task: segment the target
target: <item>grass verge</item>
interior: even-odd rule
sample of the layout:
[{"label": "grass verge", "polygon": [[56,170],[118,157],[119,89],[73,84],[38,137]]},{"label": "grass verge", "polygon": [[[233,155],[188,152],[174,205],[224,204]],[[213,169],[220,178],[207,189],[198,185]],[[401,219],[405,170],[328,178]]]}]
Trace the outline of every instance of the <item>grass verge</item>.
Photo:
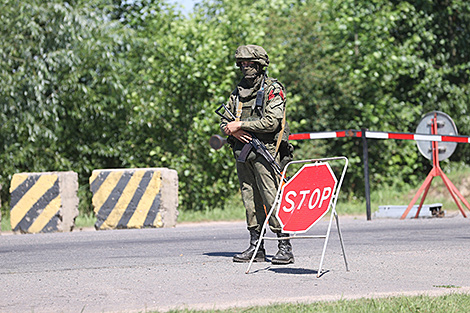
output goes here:
[{"label": "grass verge", "polygon": [[[213,210],[201,211],[181,211],[177,222],[225,221],[242,220],[246,217],[240,193],[238,193],[230,198],[224,209],[218,208]],[[386,205],[408,205],[420,186],[409,186],[405,188],[399,188],[393,185],[377,188],[371,192],[371,210],[372,214],[377,211],[379,206]],[[432,183],[430,190],[426,198],[425,204],[442,203],[447,215],[460,214],[458,208],[444,184],[441,178],[435,178]],[[339,198],[336,208],[339,215],[361,215],[366,216],[366,203],[364,199],[354,198]],[[464,197],[469,198],[465,191],[470,189],[470,168],[456,170],[446,174],[458,189],[460,187]],[[463,206],[464,210],[468,213],[468,210]],[[419,200],[414,204],[419,204]]]},{"label": "grass verge", "polygon": [[11,231],[11,227],[9,211],[7,212],[2,212],[1,221],[1,231]]},{"label": "grass verge", "polygon": [[261,313],[289,313],[312,312],[349,313],[376,313],[374,312],[387,313],[405,312],[436,313],[467,312],[470,305],[470,295],[458,293],[434,297],[429,296],[397,297],[393,297],[374,299],[343,300],[332,302],[318,302],[310,304],[297,303],[293,304],[279,304],[259,307],[241,308],[233,308],[225,310],[172,310],[171,313],[207,313],[211,312],[218,313],[238,312]]}]

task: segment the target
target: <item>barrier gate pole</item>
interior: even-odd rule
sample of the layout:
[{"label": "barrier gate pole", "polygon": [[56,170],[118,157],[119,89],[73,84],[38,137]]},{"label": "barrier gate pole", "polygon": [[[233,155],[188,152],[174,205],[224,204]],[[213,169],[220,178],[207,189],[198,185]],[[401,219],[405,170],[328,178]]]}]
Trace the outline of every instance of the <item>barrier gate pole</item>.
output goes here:
[{"label": "barrier gate pole", "polygon": [[370,191],[369,170],[368,148],[366,134],[367,129],[363,128],[362,127],[362,131],[363,153],[364,174],[365,182],[365,188],[366,206],[366,210],[367,220],[371,221],[371,212],[370,195]]}]

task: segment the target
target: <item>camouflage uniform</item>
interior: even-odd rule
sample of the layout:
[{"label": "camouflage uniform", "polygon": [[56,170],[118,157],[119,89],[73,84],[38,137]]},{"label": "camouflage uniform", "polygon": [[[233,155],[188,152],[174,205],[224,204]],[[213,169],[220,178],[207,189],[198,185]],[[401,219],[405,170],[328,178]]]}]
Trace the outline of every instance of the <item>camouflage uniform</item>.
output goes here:
[{"label": "camouflage uniform", "polygon": [[[252,150],[248,156],[245,163],[237,162],[237,171],[244,204],[246,211],[247,225],[248,229],[256,229],[260,232],[266,216],[265,208],[269,211],[274,202],[280,179],[266,159]],[[239,93],[238,87],[231,95],[228,103],[228,107],[235,116],[236,112],[236,98],[239,97],[239,101],[242,108],[240,120],[242,121],[242,129],[252,133],[265,144],[271,155],[275,156],[275,151],[276,143],[280,130],[285,108],[285,98],[281,84],[271,79],[266,79],[264,116],[262,119],[258,110],[252,110],[256,97],[256,93],[245,98],[238,95]],[[232,138],[231,143],[235,157],[239,156],[244,145],[245,144]],[[280,232],[281,229],[279,223],[273,215],[269,222],[270,227],[273,232]],[[220,126],[223,128],[227,122],[223,120]],[[277,155],[275,160],[279,163],[279,156]]]},{"label": "camouflage uniform", "polygon": [[[271,154],[280,162],[279,154],[275,152],[278,136],[283,136],[281,123],[285,117],[286,101],[284,87],[277,80],[267,77],[263,67],[269,65],[269,59],[264,49],[258,46],[240,46],[236,51],[237,65],[243,60],[258,62],[260,69],[254,78],[247,79],[246,75],[240,82],[230,96],[227,107],[241,122],[241,129],[255,135],[259,140],[263,142]],[[235,262],[246,262],[249,255],[251,259],[253,248],[256,244],[267,215],[273,204],[279,184],[280,178],[267,160],[252,149],[248,155],[245,162],[237,162],[237,170],[243,202],[246,210],[247,227],[251,234],[250,249],[234,257]],[[233,150],[235,158],[239,156],[242,149],[245,144],[233,137],[229,137],[229,142]],[[281,233],[281,227],[274,213],[269,220],[270,229],[275,233]],[[259,89],[264,93],[264,100],[261,107],[256,105],[256,100]],[[264,246],[260,254],[255,260],[260,261],[264,260]],[[223,132],[228,122],[222,118],[220,126]]]}]

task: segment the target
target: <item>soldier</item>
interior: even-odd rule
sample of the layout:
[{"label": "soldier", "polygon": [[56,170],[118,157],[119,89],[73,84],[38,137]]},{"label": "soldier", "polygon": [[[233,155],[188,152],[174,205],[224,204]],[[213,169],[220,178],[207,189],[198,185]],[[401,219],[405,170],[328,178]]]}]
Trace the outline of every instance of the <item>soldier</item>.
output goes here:
[{"label": "soldier", "polygon": [[[230,96],[227,107],[237,118],[231,123],[222,118],[220,126],[223,132],[229,136],[228,141],[232,148],[235,158],[239,158],[242,147],[251,140],[250,132],[263,142],[271,154],[280,163],[280,147],[285,147],[288,139],[288,128],[285,122],[286,99],[283,85],[276,80],[267,76],[266,69],[269,63],[268,55],[262,47],[254,45],[239,46],[235,53],[236,63],[244,76]],[[234,262],[249,262],[253,255],[257,244],[260,239],[262,226],[266,219],[266,215],[273,205],[279,184],[280,178],[266,159],[252,149],[244,161],[237,160],[237,170],[243,201],[246,211],[246,221],[250,236],[250,246],[244,251],[232,257]],[[294,262],[291,243],[287,238],[278,242],[278,251],[271,261],[274,264],[288,264]],[[290,236],[281,232],[281,227],[274,213],[269,220],[270,229],[280,238]],[[260,262],[265,261],[265,251],[263,241],[254,261]]]}]

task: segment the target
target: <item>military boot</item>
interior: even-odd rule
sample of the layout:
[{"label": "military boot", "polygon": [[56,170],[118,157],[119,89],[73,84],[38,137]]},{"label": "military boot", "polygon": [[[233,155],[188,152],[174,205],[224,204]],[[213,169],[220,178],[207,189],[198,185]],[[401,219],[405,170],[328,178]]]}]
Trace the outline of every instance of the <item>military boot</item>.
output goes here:
[{"label": "military boot", "polygon": [[[283,240],[279,240],[278,247],[278,251],[275,256],[271,259],[272,264],[287,264],[294,263],[294,257],[292,251],[292,246],[289,239],[285,239]],[[284,237],[288,237],[291,235],[282,233],[277,233],[277,237],[280,238]]]},{"label": "military boot", "polygon": [[[249,262],[251,259],[255,251],[257,245],[260,239],[260,232],[252,229],[250,231],[250,246],[246,250],[239,254],[234,255],[233,260],[233,262]],[[264,242],[262,241],[259,249],[254,259],[254,262],[264,262],[265,260],[265,255]]]}]

